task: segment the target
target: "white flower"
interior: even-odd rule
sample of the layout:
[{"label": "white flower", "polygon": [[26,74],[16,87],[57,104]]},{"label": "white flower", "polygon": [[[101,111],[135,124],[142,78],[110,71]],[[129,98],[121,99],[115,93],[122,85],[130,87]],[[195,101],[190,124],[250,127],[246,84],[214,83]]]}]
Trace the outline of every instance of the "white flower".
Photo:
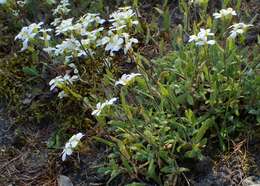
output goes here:
[{"label": "white flower", "polygon": [[198,41],[199,39],[197,35],[192,35],[189,37],[189,41],[188,42]]},{"label": "white flower", "polygon": [[138,43],[138,40],[135,38],[130,38],[130,35],[127,33],[123,33],[123,34],[125,41],[124,53],[126,54],[128,51],[128,50],[132,48],[132,44],[134,43]]},{"label": "white flower", "polygon": [[196,45],[200,46],[210,44],[208,45],[213,45],[217,42],[214,40],[208,40],[209,35],[210,36],[214,36],[214,33],[212,33],[211,34],[210,29],[205,29],[201,28],[199,33],[197,34],[199,35],[191,35],[188,42],[195,42],[196,44]]},{"label": "white flower", "polygon": [[113,98],[109,100],[107,100],[103,103],[100,103],[100,102],[96,105],[96,109],[91,113],[92,115],[99,116],[102,111],[104,108],[105,107],[109,105],[113,105],[118,99],[119,98]]},{"label": "white flower", "polygon": [[116,34],[112,36],[107,44],[105,48],[105,51],[110,51],[110,55],[112,56],[115,54],[112,52],[116,52],[119,51],[122,47],[122,43],[123,45],[124,41],[119,35]]},{"label": "white flower", "polygon": [[45,41],[49,41],[51,38],[51,36],[47,33],[52,31],[52,29],[48,28],[50,29],[45,29],[43,28],[39,30],[40,31],[38,32],[43,34],[43,36],[38,38]]},{"label": "white flower", "polygon": [[27,49],[29,44],[27,43],[32,39],[34,39],[37,34],[38,34],[41,27],[42,24],[43,26],[43,22],[41,22],[37,24],[35,23],[34,23],[26,27],[23,27],[20,32],[15,38],[16,41],[18,39],[23,41],[23,46],[21,50],[22,51],[26,50]]},{"label": "white flower", "polygon": [[73,38],[69,38],[65,40],[60,44],[56,45],[56,47],[54,48],[56,48],[54,52],[56,56],[60,55],[69,54],[73,53],[76,54],[82,50],[79,41]]},{"label": "white flower", "polygon": [[56,35],[65,34],[68,32],[70,32],[74,30],[73,24],[72,21],[73,23],[73,18],[68,18],[70,19],[62,20],[61,22],[56,28]]},{"label": "white flower", "polygon": [[60,24],[62,20],[62,18],[55,18],[53,22],[51,22],[52,27],[53,26],[56,26]]},{"label": "white flower", "polygon": [[28,2],[24,1],[17,1],[17,4],[21,7],[22,7]]},{"label": "white flower", "polygon": [[132,73],[130,74],[123,74],[121,78],[117,81],[115,82],[115,86],[122,84],[120,85],[126,85],[133,79],[137,76],[139,76],[142,74],[138,73]]},{"label": "white flower", "polygon": [[101,46],[102,44],[102,46],[107,44],[110,40],[111,39],[107,36],[102,37],[104,38],[98,40],[97,43],[96,47],[97,46]]},{"label": "white flower", "polygon": [[77,146],[81,139],[84,135],[82,133],[78,133],[78,134],[72,136],[69,140],[65,145],[64,149],[62,153],[62,161],[65,161],[66,160],[66,156],[70,156],[73,152],[73,151]]},{"label": "white flower", "polygon": [[76,75],[71,76],[67,74],[63,77],[63,78],[66,83],[69,84],[74,84],[72,83],[78,81],[79,77]]},{"label": "white flower", "polygon": [[60,91],[62,92],[59,92],[58,97],[61,99],[65,98],[63,97],[68,97],[68,96],[64,91]]},{"label": "white flower", "polygon": [[[97,29],[93,29],[95,28],[98,26],[99,26],[105,22],[105,20],[100,18],[98,15],[100,14],[92,14],[88,13],[80,18],[74,25],[71,24],[68,31],[75,31],[73,32],[82,36],[88,36],[92,35],[96,37],[100,32],[104,30],[103,26]],[[91,27],[92,31],[89,31]]]},{"label": "white flower", "polygon": [[[64,85],[71,85],[75,82],[79,80],[79,76],[77,75],[75,75],[71,76],[67,74],[63,76],[58,76],[53,79],[49,82],[50,87],[50,91],[51,91],[58,87],[59,89],[59,86]],[[65,95],[62,92],[61,95],[58,97],[63,97],[61,96],[62,94]]]},{"label": "white flower", "polygon": [[199,34],[198,32],[198,37],[201,38],[203,38],[209,36],[214,36],[214,33],[209,32],[212,30],[208,29],[205,29],[201,28]]},{"label": "white flower", "polygon": [[227,8],[229,9],[222,9],[218,12],[220,13],[214,13],[213,15],[215,19],[224,18],[235,16],[237,15],[235,11],[231,8]]},{"label": "white flower", "polygon": [[47,48],[43,48],[43,51],[47,52],[48,54],[52,54],[56,49],[57,48],[49,47],[45,47]]},{"label": "white flower", "polygon": [[237,23],[235,24],[234,24],[228,28],[232,28],[231,32],[230,30],[230,37],[234,39],[238,36],[236,35],[242,34],[248,29],[246,28],[253,26],[252,24]]},{"label": "white flower", "polygon": [[62,76],[58,76],[56,77],[49,82],[49,84],[51,87],[50,86],[50,91],[54,90],[57,86],[58,87],[59,84],[63,84],[64,82],[64,80]]},{"label": "white flower", "polygon": [[134,19],[133,20],[131,19],[135,16],[135,12],[130,8],[132,7],[122,7],[124,8],[120,8],[116,11],[110,15],[109,23],[110,22],[112,22],[112,26],[111,29],[118,30],[122,29],[123,28],[127,25],[133,26],[131,25],[137,25],[138,23],[138,21]]},{"label": "white flower", "polygon": [[67,15],[70,11],[71,10],[67,7],[70,6],[69,1],[70,0],[61,0],[60,3],[56,8],[56,9],[53,10],[53,15]]},{"label": "white flower", "polygon": [[102,24],[106,21],[105,20],[100,18],[99,15],[100,14],[93,14],[89,13],[85,15],[84,15],[79,19],[78,23],[81,23],[83,28],[86,29],[93,23]]},{"label": "white flower", "polygon": [[79,72],[75,64],[74,63],[69,63],[71,64],[67,65],[73,69],[74,69],[73,73],[74,71],[74,74],[78,74]]}]

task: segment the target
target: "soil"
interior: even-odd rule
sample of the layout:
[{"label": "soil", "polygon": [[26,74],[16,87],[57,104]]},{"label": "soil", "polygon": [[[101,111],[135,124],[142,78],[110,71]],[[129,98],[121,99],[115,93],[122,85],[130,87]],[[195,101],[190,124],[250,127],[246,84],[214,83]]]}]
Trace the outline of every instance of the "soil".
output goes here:
[{"label": "soil", "polygon": [[61,174],[69,177],[74,185],[104,185],[106,178],[105,176],[97,174],[97,169],[104,160],[108,153],[105,147],[96,147],[92,144],[92,149],[84,153],[81,153],[80,157],[74,156],[69,159],[69,161],[62,162],[60,154],[61,150],[48,149],[47,142],[54,130],[52,125],[40,126],[29,125],[17,126],[13,126],[11,120],[4,119],[3,109],[1,109],[0,116],[0,186],[14,185],[15,186],[28,186],[32,185],[39,186],[37,185],[52,186],[57,185],[57,179]]}]

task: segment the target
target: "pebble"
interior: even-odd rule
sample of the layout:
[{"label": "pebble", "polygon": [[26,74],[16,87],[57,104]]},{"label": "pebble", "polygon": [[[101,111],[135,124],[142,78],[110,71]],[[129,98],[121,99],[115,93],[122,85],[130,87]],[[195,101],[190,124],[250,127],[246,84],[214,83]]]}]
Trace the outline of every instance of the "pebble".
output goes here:
[{"label": "pebble", "polygon": [[242,183],[242,186],[260,186],[260,176],[252,176],[245,178]]},{"label": "pebble", "polygon": [[63,175],[59,175],[58,178],[58,186],[73,186],[73,184],[71,180],[70,181],[70,177],[69,179],[68,177]]}]

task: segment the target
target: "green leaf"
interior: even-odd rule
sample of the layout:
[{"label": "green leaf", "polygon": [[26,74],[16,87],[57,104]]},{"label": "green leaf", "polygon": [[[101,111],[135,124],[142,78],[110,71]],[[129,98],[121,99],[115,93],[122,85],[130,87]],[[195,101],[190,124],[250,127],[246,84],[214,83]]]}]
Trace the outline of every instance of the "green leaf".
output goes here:
[{"label": "green leaf", "polygon": [[189,104],[190,105],[194,105],[194,101],[192,96],[189,94],[187,96],[187,101]]},{"label": "green leaf", "polygon": [[113,170],[111,174],[110,178],[107,182],[107,184],[108,186],[111,181],[112,181],[121,174],[121,171],[119,170]]},{"label": "green leaf", "polygon": [[107,145],[111,147],[115,146],[115,144],[109,141],[99,137],[95,136],[93,137],[92,138],[99,142]]},{"label": "green leaf", "polygon": [[26,74],[32,76],[39,76],[39,73],[35,67],[23,67],[22,71]]},{"label": "green leaf", "polygon": [[51,5],[56,3],[56,0],[46,0],[47,4]]},{"label": "green leaf", "polygon": [[58,133],[55,133],[48,139],[47,146],[49,148],[57,149],[60,148],[61,144],[60,146],[60,137]]},{"label": "green leaf", "polygon": [[146,184],[134,182],[132,183],[125,185],[127,186],[146,186]]},{"label": "green leaf", "polygon": [[130,158],[131,158],[127,149],[125,145],[122,141],[118,140],[117,139],[117,143],[119,148],[120,153],[128,160],[130,160]]},{"label": "green leaf", "polygon": [[151,159],[149,162],[148,172],[147,173],[150,178],[152,178],[156,177],[155,168],[154,159]]},{"label": "green leaf", "polygon": [[161,15],[165,14],[164,13],[164,11],[156,7],[154,7],[157,12]]},{"label": "green leaf", "polygon": [[195,134],[192,139],[192,142],[195,143],[199,143],[202,139],[209,128],[211,128],[214,124],[214,118],[209,118],[211,119],[207,119],[204,123],[203,121],[202,125]]}]

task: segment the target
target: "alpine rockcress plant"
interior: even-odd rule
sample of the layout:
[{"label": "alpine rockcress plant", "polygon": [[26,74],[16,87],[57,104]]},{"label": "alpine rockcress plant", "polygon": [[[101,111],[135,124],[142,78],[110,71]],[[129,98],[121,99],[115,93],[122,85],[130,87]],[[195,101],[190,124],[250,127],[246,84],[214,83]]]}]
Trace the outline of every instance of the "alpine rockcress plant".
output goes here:
[{"label": "alpine rockcress plant", "polygon": [[[213,14],[213,23],[228,23],[225,31],[221,32],[210,24],[194,30],[187,43],[180,42],[179,51],[174,51],[163,58],[151,61],[152,67],[151,71],[145,69],[142,63],[143,57],[134,52],[133,45],[139,42],[132,34],[138,23],[135,11],[129,7],[123,7],[112,13],[106,21],[98,14],[88,13],[78,18],[69,18],[70,5],[68,0],[62,0],[53,12],[55,18],[50,27],[41,22],[32,24],[23,28],[15,38],[23,43],[22,51],[29,50],[33,52],[39,47],[54,61],[67,66],[71,69],[49,81],[50,91],[59,91],[58,98],[74,97],[73,88],[76,83],[83,82],[81,69],[84,65],[80,59],[86,59],[94,63],[98,61],[106,62],[115,60],[120,55],[124,55],[134,60],[138,72],[131,72],[123,74],[118,80],[114,80],[115,75],[111,74],[106,80],[111,86],[105,98],[98,100],[96,106],[92,106],[91,115],[95,117],[99,123],[105,124],[111,134],[109,141],[96,137],[94,138],[111,146],[111,153],[108,157],[109,162],[103,167],[99,171],[105,174],[110,174],[112,179],[121,174],[128,174],[132,179],[137,180],[144,178],[148,181],[152,180],[161,185],[166,185],[174,182],[176,176],[189,170],[179,164],[184,158],[203,159],[203,150],[207,145],[209,138],[217,139],[222,150],[226,149],[225,142],[229,139],[229,135],[246,124],[255,117],[251,114],[256,107],[254,101],[256,96],[247,89],[255,85],[255,61],[248,63],[247,49],[240,51],[237,45],[239,36],[243,37],[252,24],[233,23],[233,16],[237,16],[236,11],[231,8],[223,9]],[[65,145],[62,155],[63,161],[74,152],[84,134],[79,133],[72,136]],[[194,5],[207,10],[208,0],[189,1],[190,5]],[[228,37],[223,33],[229,33]],[[246,114],[245,118],[240,115]]]},{"label": "alpine rockcress plant", "polygon": [[[114,12],[110,15],[108,20],[102,19],[98,14],[88,13],[82,16],[78,19],[72,18],[63,19],[64,15],[69,15],[70,11],[70,4],[68,0],[61,0],[58,6],[53,11],[54,20],[50,25],[46,25],[42,22],[38,23],[33,23],[28,26],[23,27],[20,32],[15,38],[15,40],[20,40],[23,45],[21,52],[28,50],[34,52],[39,45],[42,51],[48,54],[53,61],[66,65],[71,71],[61,74],[49,81],[50,91],[54,91],[59,90],[58,97],[61,98],[72,96],[77,94],[74,94],[71,86],[76,82],[81,81],[80,73],[77,66],[83,65],[74,63],[76,58],[84,58],[93,61],[103,59],[105,64],[107,59],[113,60],[113,57],[116,57],[117,53],[121,50],[127,55],[133,52],[132,45],[138,43],[137,39],[131,36],[131,32],[138,23],[135,12],[129,7],[123,7]],[[62,160],[64,161],[66,157],[72,154],[73,150],[77,145],[80,139],[84,135],[81,133],[76,134],[66,144],[63,151]],[[99,116],[103,108],[114,103],[119,98],[112,98],[112,99],[103,103],[98,103],[96,110],[92,111],[92,115]],[[126,79],[122,79],[118,84],[129,81],[135,76],[140,74],[132,74]],[[103,26],[105,23],[111,25],[109,26]],[[74,137],[77,142],[74,142]]]}]

